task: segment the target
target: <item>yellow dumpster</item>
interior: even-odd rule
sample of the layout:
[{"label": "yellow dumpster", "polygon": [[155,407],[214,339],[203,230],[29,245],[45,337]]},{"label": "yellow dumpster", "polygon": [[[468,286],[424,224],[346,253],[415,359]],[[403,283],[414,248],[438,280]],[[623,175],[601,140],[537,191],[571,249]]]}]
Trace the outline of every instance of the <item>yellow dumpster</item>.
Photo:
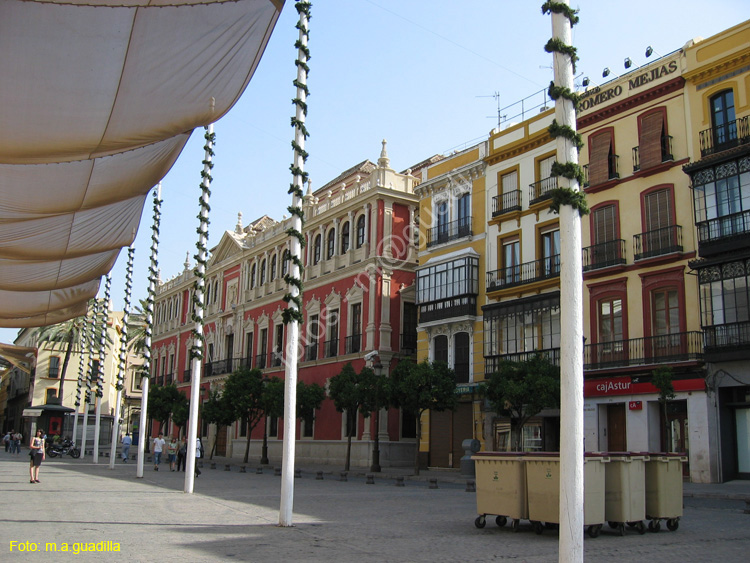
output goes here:
[{"label": "yellow dumpster", "polygon": [[650,454],[645,466],[646,517],[649,521],[648,529],[653,532],[658,532],[660,528],[660,519],[666,520],[666,526],[671,531],[677,531],[679,524],[679,520],[683,513],[683,479],[682,464],[687,461],[687,457],[682,454],[657,453],[659,454]]},{"label": "yellow dumpster", "polygon": [[610,461],[606,466],[605,477],[605,518],[611,528],[618,530],[621,535],[625,534],[625,525],[635,529],[641,534],[645,533],[646,527],[643,521],[646,515],[645,495],[645,463],[648,458],[646,454],[620,453],[609,453]]},{"label": "yellow dumpster", "polygon": [[521,452],[479,452],[471,457],[475,463],[477,511],[479,515],[474,522],[479,529],[485,527],[487,515],[496,515],[496,522],[498,526],[505,526],[509,517],[512,521],[512,527],[514,531],[518,531],[520,520],[528,518],[528,511],[526,497],[526,476],[524,468],[524,462],[525,454]]}]

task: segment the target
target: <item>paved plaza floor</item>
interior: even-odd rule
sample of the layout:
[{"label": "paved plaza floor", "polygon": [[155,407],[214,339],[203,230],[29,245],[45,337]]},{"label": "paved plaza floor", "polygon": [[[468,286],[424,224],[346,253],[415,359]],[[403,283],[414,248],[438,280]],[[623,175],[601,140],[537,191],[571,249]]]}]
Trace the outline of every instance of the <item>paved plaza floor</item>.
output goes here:
[{"label": "paved plaza floor", "polygon": [[[526,521],[517,534],[508,526],[499,529],[490,517],[484,529],[475,528],[476,494],[466,491],[466,478],[453,473],[429,472],[418,480],[406,477],[403,487],[397,487],[392,473],[375,474],[374,484],[367,484],[364,471],[350,471],[347,481],[340,481],[340,468],[330,468],[317,480],[317,468],[303,468],[295,482],[294,527],[278,527],[281,478],[269,467],[260,475],[252,465],[243,474],[236,463],[226,472],[221,459],[212,470],[207,460],[191,494],[183,494],[184,474],[145,467],[144,478],[136,479],[136,463],[119,464],[111,471],[106,458],[96,466],[90,460],[52,459],[42,465],[39,484],[29,484],[27,456],[0,453],[0,498],[3,545],[0,552],[0,561],[251,561],[255,562],[486,561],[552,562],[558,560],[558,531],[549,529],[537,536]],[[584,540],[586,561],[747,561],[750,550],[750,514],[744,513],[750,485],[741,482],[736,485],[686,487],[685,510],[678,531],[640,534],[630,530],[622,538],[605,525],[599,538]],[[74,553],[91,545],[100,551]],[[437,489],[430,488],[429,478],[437,478]]]}]

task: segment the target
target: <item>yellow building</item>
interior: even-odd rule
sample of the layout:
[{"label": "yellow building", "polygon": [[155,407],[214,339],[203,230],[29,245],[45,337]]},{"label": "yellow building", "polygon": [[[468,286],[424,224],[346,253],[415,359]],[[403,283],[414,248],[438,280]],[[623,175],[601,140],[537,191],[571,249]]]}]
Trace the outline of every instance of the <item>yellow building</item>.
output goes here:
[{"label": "yellow building", "polygon": [[427,412],[422,422],[421,463],[427,466],[458,467],[465,450],[460,446],[465,439],[482,439],[481,401],[475,392],[477,382],[484,379],[482,348],[482,323],[479,307],[484,300],[485,206],[485,172],[486,141],[470,148],[456,153],[422,170],[422,181],[414,191],[420,198],[419,206],[420,234],[416,302],[419,312],[417,360],[443,361],[455,370],[458,384],[459,404],[455,412]]}]

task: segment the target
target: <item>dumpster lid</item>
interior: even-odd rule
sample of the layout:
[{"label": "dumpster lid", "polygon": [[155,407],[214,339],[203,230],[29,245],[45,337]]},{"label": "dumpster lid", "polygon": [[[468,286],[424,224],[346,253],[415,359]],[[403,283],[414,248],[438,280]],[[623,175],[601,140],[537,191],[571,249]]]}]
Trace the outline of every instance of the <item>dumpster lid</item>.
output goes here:
[{"label": "dumpster lid", "polygon": [[477,452],[473,453],[473,457],[517,457],[522,456],[529,455],[529,452],[503,452],[485,451],[483,452]]}]

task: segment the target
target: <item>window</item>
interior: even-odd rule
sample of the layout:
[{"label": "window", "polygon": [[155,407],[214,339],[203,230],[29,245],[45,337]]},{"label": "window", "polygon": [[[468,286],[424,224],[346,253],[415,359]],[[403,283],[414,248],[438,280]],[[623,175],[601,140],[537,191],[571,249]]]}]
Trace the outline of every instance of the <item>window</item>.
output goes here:
[{"label": "window", "polygon": [[464,332],[459,332],[454,337],[454,364],[453,368],[455,372],[457,383],[468,383],[470,379],[470,337],[468,333]]},{"label": "window", "polygon": [[313,264],[318,264],[321,259],[321,245],[322,243],[320,234],[315,236],[313,247]]},{"label": "window", "polygon": [[653,307],[653,335],[664,335],[677,333],[680,331],[679,324],[679,317],[678,295],[676,290],[659,290],[652,293]]},{"label": "window", "polygon": [[623,262],[624,257],[618,235],[617,206],[613,204],[598,207],[592,211],[591,225],[593,246],[588,251],[588,263],[584,267],[602,267]]},{"label": "window", "polygon": [[302,429],[301,433],[303,438],[313,438],[314,434],[314,410],[303,414],[302,419]]},{"label": "window", "polygon": [[278,437],[278,421],[279,421],[278,417],[270,417],[268,420],[269,423],[268,428],[268,437]]},{"label": "window", "polygon": [[668,160],[669,147],[666,143],[665,122],[665,113],[661,108],[643,115],[639,119],[639,134],[638,163],[639,169],[647,169]]},{"label": "window", "polygon": [[350,312],[351,320],[351,327],[349,340],[349,344],[347,347],[347,353],[358,353],[361,349],[361,315],[362,307],[361,303],[356,303],[351,306]]},{"label": "window", "polygon": [[46,394],[45,403],[48,404],[56,398],[57,394],[56,389],[52,388],[48,388],[47,390],[46,388]]},{"label": "window", "polygon": [[365,241],[366,232],[365,225],[366,221],[365,219],[365,215],[360,215],[357,220],[356,227],[356,247],[358,248],[362,247]]},{"label": "window", "polygon": [[449,222],[450,222],[448,201],[443,201],[438,204],[436,212],[437,220],[437,242],[442,242],[447,241],[449,232]]},{"label": "window", "polygon": [[611,342],[623,340],[623,315],[622,300],[618,298],[611,298],[611,299],[599,301],[599,312],[598,327],[599,331],[598,338],[598,342]]},{"label": "window", "polygon": [[409,302],[404,302],[403,305],[402,336],[401,341],[401,347],[402,351],[407,351],[412,352],[416,351],[417,345],[417,332],[418,316],[416,304]]},{"label": "window", "polygon": [[335,228],[330,228],[327,235],[327,253],[326,255],[327,259],[331,259],[335,254],[335,248],[336,236],[335,238],[336,233]]},{"label": "window", "polygon": [[272,364],[275,368],[282,364],[284,343],[283,336],[283,332],[284,324],[278,324],[275,328],[275,352],[273,356],[273,360]]},{"label": "window", "polygon": [[341,254],[345,254],[349,250],[350,244],[350,224],[348,221],[343,223],[342,227],[341,236]]},{"label": "window", "polygon": [[274,254],[274,255],[271,260],[270,271],[270,281],[274,281],[276,279],[277,269],[277,255]]},{"label": "window", "polygon": [[417,302],[420,308],[420,320],[424,322],[466,315],[476,315],[476,296],[478,292],[478,259],[472,256],[420,269],[417,273]]},{"label": "window", "polygon": [[550,276],[559,274],[560,270],[560,237],[559,229],[555,228],[554,230],[546,231],[541,234],[542,249],[542,270],[544,276]]},{"label": "window", "polygon": [[263,328],[260,332],[260,336],[259,347],[260,349],[256,359],[255,367],[259,369],[263,369],[266,367],[268,347],[268,328]]},{"label": "window", "polygon": [[617,177],[613,144],[613,135],[611,129],[589,136],[589,184],[592,186],[600,184]]},{"label": "window", "polygon": [[250,281],[250,289],[251,289],[255,288],[256,282],[256,264],[253,264],[251,268]]},{"label": "window", "polygon": [[520,279],[520,242],[517,236],[514,239],[502,241],[502,265],[504,273],[503,280],[505,284],[519,283]]},{"label": "window", "polygon": [[699,241],[703,243],[722,238],[750,232],[750,157],[745,156],[740,158],[706,168],[692,174],[695,209],[695,221],[698,228]]},{"label": "window", "polygon": [[289,268],[291,259],[291,254],[289,250],[284,250],[282,257],[282,269],[281,274],[282,278],[286,276],[289,272]]},{"label": "window", "polygon": [[645,233],[643,237],[640,255],[645,257],[668,253],[676,250],[678,245],[677,232],[672,226],[672,211],[671,190],[666,188],[650,192],[644,196]]},{"label": "window", "polygon": [[552,175],[552,165],[556,160],[555,155],[539,160],[537,164],[537,180],[532,186],[532,192],[530,196],[531,203],[550,198],[551,190],[557,187],[557,177]]},{"label": "window", "polygon": [[469,193],[467,193],[458,198],[457,203],[457,211],[458,229],[459,231],[458,236],[465,236],[471,232],[471,197]]},{"label": "window", "polygon": [[338,343],[339,321],[339,313],[337,309],[330,311],[327,318],[328,326],[328,335],[326,357],[336,357],[338,354]]},{"label": "window", "polygon": [[266,282],[266,261],[265,259],[261,262],[260,271],[260,285],[264,285]]},{"label": "window", "polygon": [[442,362],[448,364],[448,337],[445,335],[438,335],[433,339],[434,353],[433,357],[433,361],[438,362]]},{"label": "window", "polygon": [[725,90],[712,97],[710,101],[711,119],[713,135],[714,150],[722,150],[723,146],[729,144],[737,139],[737,133],[734,98],[732,90]]},{"label": "window", "polygon": [[251,369],[252,365],[253,352],[254,348],[253,347],[254,333],[250,332],[246,334],[245,345],[245,366]]},{"label": "window", "polygon": [[309,361],[318,359],[319,326],[319,316],[316,314],[309,317],[307,341],[305,359]]},{"label": "window", "polygon": [[49,356],[49,365],[48,378],[58,378],[60,374],[59,372],[60,362],[60,358],[56,356]]},{"label": "window", "polygon": [[749,278],[750,268],[745,261],[737,261],[699,269],[699,277],[701,300],[701,324],[703,328],[707,348],[749,346],[750,342],[750,282]]}]

